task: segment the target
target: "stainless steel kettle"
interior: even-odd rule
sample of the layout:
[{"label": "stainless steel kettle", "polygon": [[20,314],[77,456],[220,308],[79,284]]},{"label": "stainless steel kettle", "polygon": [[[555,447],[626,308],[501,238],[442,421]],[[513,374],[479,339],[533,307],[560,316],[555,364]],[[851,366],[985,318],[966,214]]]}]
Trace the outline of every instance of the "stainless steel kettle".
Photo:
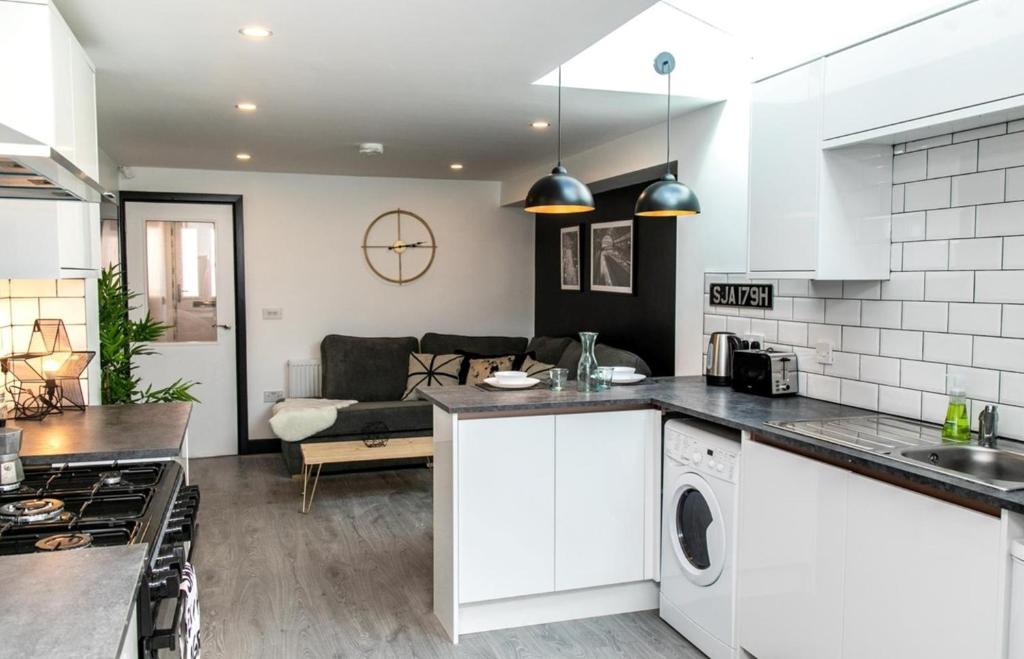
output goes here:
[{"label": "stainless steel kettle", "polygon": [[730,386],[732,381],[732,372],[733,352],[741,347],[741,340],[734,332],[714,332],[710,337],[706,355],[705,374],[707,384],[717,386]]},{"label": "stainless steel kettle", "polygon": [[22,429],[7,428],[5,419],[0,418],[0,492],[6,492],[18,489],[24,477],[23,469],[19,454],[21,446]]}]

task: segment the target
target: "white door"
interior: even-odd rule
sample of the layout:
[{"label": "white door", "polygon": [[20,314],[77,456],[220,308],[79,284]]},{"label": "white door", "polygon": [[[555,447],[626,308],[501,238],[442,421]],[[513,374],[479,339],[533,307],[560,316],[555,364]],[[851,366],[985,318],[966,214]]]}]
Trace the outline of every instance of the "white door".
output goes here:
[{"label": "white door", "polygon": [[237,454],[236,353],[232,205],[225,204],[139,202],[125,203],[125,217],[128,287],[137,293],[133,317],[142,318],[148,311],[154,319],[172,327],[154,346],[159,354],[141,359],[137,373],[143,386],[164,387],[179,379],[200,382],[191,391],[200,402],[193,407],[189,430],[189,456],[197,457]]}]

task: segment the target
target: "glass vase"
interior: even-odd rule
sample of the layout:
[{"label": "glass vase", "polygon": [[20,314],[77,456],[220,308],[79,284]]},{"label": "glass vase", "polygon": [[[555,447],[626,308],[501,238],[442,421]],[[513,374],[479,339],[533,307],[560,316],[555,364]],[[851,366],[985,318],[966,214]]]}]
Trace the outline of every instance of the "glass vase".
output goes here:
[{"label": "glass vase", "polygon": [[598,365],[594,352],[597,336],[597,332],[579,332],[582,348],[577,370],[577,391],[585,393],[596,392],[600,390],[600,385],[597,371]]}]

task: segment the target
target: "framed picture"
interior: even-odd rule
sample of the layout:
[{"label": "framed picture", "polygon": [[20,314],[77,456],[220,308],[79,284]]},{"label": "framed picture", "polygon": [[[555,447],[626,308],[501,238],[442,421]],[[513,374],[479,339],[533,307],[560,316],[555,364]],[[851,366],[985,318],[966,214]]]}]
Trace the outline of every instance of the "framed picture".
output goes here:
[{"label": "framed picture", "polygon": [[570,291],[581,291],[581,235],[580,226],[576,226],[561,228],[560,244],[561,290]]},{"label": "framed picture", "polygon": [[633,294],[633,219],[622,221],[595,223],[590,226],[590,290],[595,291],[628,294]]}]

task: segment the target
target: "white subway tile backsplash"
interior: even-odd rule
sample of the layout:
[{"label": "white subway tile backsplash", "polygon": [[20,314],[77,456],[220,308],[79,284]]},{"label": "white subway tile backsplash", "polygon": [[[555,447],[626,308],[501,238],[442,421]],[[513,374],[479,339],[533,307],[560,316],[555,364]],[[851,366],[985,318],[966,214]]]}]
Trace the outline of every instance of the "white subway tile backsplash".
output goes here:
[{"label": "white subway tile backsplash", "polygon": [[10,280],[10,296],[15,298],[22,297],[36,298],[39,297],[54,297],[56,294],[56,280],[52,279],[16,279]]},{"label": "white subway tile backsplash", "polygon": [[727,317],[727,330],[739,334],[750,334],[751,319],[738,317]]},{"label": "white subway tile backsplash", "polygon": [[976,234],[978,237],[1020,235],[1024,234],[1024,202],[1010,202],[1006,203],[984,205],[977,208]]},{"label": "white subway tile backsplash", "polygon": [[806,323],[783,321],[778,321],[778,339],[781,343],[796,346],[808,346],[808,327]]},{"label": "white subway tile backsplash", "polygon": [[966,239],[949,241],[949,270],[999,270],[1002,266],[1003,238],[983,238],[981,239]]},{"label": "white subway tile backsplash", "polygon": [[727,331],[727,318],[723,316],[711,315],[705,315],[704,320],[704,332],[708,334]]},{"label": "white subway tile backsplash", "polygon": [[866,300],[862,302],[861,317],[861,324],[868,327],[897,328],[902,327],[902,303],[898,301],[884,301]]},{"label": "white subway tile backsplash", "polygon": [[823,365],[819,364],[816,359],[816,350],[813,348],[794,346],[793,351],[797,356],[798,369],[802,372],[815,373],[819,374],[823,372]]},{"label": "white subway tile backsplash", "polygon": [[989,400],[997,400],[999,395],[1000,375],[998,371],[950,365],[947,374],[958,376],[968,396],[972,398],[977,397]]},{"label": "white subway tile backsplash", "polygon": [[879,386],[879,412],[916,419],[921,417],[921,392],[912,390],[886,386]]},{"label": "white subway tile backsplash", "polygon": [[916,212],[894,214],[891,219],[891,241],[896,242],[917,241],[926,239],[926,214],[923,210]]},{"label": "white subway tile backsplash", "polygon": [[773,300],[773,309],[765,310],[765,319],[774,319],[787,320],[792,318],[793,310],[793,299],[786,297],[775,297]]},{"label": "white subway tile backsplash", "polygon": [[1001,328],[1002,307],[997,304],[963,303],[950,303],[948,313],[948,331],[953,333],[975,335],[986,335],[999,336]]},{"label": "white subway tile backsplash", "polygon": [[1005,175],[1003,170],[995,170],[957,176],[953,177],[950,201],[950,206],[962,206],[1002,202],[1004,198]]},{"label": "white subway tile backsplash", "polygon": [[974,301],[974,282],[975,272],[952,272],[930,271],[925,274],[926,283],[925,288],[925,299],[932,301]]},{"label": "white subway tile backsplash", "polygon": [[866,354],[878,354],[880,347],[880,330],[875,328],[855,327],[848,326],[843,328],[842,337],[844,351]]},{"label": "white subway tile backsplash", "polygon": [[778,321],[772,320],[751,319],[751,333],[764,336],[765,342],[774,342],[778,340]]},{"label": "white subway tile backsplash", "polygon": [[842,342],[842,329],[840,326],[816,324],[808,324],[808,347],[814,347],[820,342],[825,342],[829,343],[836,349],[840,349]]},{"label": "white subway tile backsplash", "polygon": [[812,297],[825,298],[843,298],[843,281],[835,281],[813,280],[809,282],[809,294]]},{"label": "white subway tile backsplash", "polygon": [[778,295],[783,296],[807,297],[809,289],[809,281],[805,279],[782,279],[779,283]]},{"label": "white subway tile backsplash", "polygon": [[849,380],[845,379],[841,381],[841,404],[848,405],[873,410],[877,410],[878,404],[878,385],[854,380]]},{"label": "white subway tile backsplash", "polygon": [[948,328],[948,304],[932,302],[903,302],[903,328],[907,329],[945,332]]},{"label": "white subway tile backsplash", "polygon": [[30,326],[40,317],[38,300],[34,298],[10,298],[11,318],[12,325],[26,325]]},{"label": "white subway tile backsplash", "polygon": [[[998,430],[1000,437],[1018,440],[1024,439],[1024,408],[1003,405],[998,408]],[[977,400],[971,400],[971,410],[972,430],[977,430],[978,418],[985,405],[993,404],[993,401]]]},{"label": "white subway tile backsplash", "polygon": [[924,272],[892,272],[889,280],[881,282],[881,298],[892,300],[923,300],[925,287],[924,282]]},{"label": "white subway tile backsplash", "polygon": [[840,382],[842,381],[837,378],[811,373],[807,374],[807,385],[806,389],[808,396],[818,399],[838,403],[840,402]]},{"label": "white subway tile backsplash", "polygon": [[925,179],[927,176],[929,151],[920,151],[898,155],[893,158],[893,183],[903,183]]},{"label": "white subway tile backsplash", "polygon": [[1024,305],[1002,305],[1002,324],[1001,333],[1003,337],[1024,338]]},{"label": "white subway tile backsplash", "polygon": [[992,169],[1014,167],[1024,165],[1024,135],[1017,133],[1007,134],[1007,135],[980,140],[978,150],[978,163],[979,169]]},{"label": "white subway tile backsplash", "polygon": [[1011,132],[1024,131],[1024,119],[1019,119],[1012,121],[1008,122],[1007,128],[1007,132]]},{"label": "white subway tile backsplash", "polygon": [[907,142],[904,151],[909,152],[951,144],[952,138],[952,134],[946,134],[933,137]]},{"label": "white subway tile backsplash", "polygon": [[713,283],[727,283],[728,277],[726,273],[705,273],[704,293],[710,293],[710,285]]},{"label": "white subway tile backsplash", "polygon": [[890,270],[894,272],[901,271],[902,269],[902,257],[903,255],[902,244],[895,243],[891,245],[890,266]]},{"label": "white subway tile backsplash", "polygon": [[1006,170],[1006,201],[1024,200],[1024,167],[1013,168]]},{"label": "white subway tile backsplash", "polygon": [[794,298],[793,303],[793,320],[809,322],[824,322],[825,301],[817,298]]},{"label": "white subway tile backsplash", "polygon": [[880,295],[881,281],[847,281],[843,283],[843,297],[847,299],[876,300],[880,299]]},{"label": "white subway tile backsplash", "polygon": [[903,245],[903,271],[943,270],[947,269],[948,255],[948,241],[940,240],[936,241],[916,242],[908,242]]},{"label": "white subway tile backsplash", "polygon": [[1007,372],[1001,373],[1000,392],[1000,402],[1007,404],[1024,406],[1024,374]]},{"label": "white subway tile backsplash", "polygon": [[900,360],[893,358],[864,355],[860,359],[860,379],[870,382],[898,386],[900,382]]},{"label": "white subway tile backsplash", "polygon": [[[966,142],[937,148],[927,151],[927,177],[932,178],[977,172],[978,168],[978,148],[975,142]],[[894,182],[902,182],[895,179],[895,159],[894,162]]]},{"label": "white subway tile backsplash", "polygon": [[921,420],[932,423],[939,424],[943,423],[946,413],[948,405],[948,396],[941,394],[924,392],[922,395],[922,401]]},{"label": "white subway tile backsplash", "polygon": [[1024,339],[984,337],[978,337],[974,338],[974,357],[973,362],[974,366],[1018,372],[1024,372]]},{"label": "white subway tile backsplash", "polygon": [[39,298],[40,318],[59,318],[68,324],[86,324],[86,317],[85,302],[84,298]]},{"label": "white subway tile backsplash", "polygon": [[937,333],[926,332],[924,336],[924,348],[923,357],[925,361],[940,362],[970,366],[972,362],[972,352],[974,337],[968,335]]},{"label": "white subway tile backsplash", "polygon": [[891,213],[900,213],[904,211],[905,207],[905,185],[894,185],[892,188]]},{"label": "white subway tile backsplash", "polygon": [[1002,239],[1003,249],[1003,258],[1002,267],[1006,269],[1024,269],[1024,236],[1018,236],[1016,237],[1009,237]]},{"label": "white subway tile backsplash", "polygon": [[1005,271],[985,271],[976,273],[976,293],[975,300],[979,302],[999,302],[1011,304],[1024,304],[1024,271],[1012,270]]},{"label": "white subway tile backsplash", "polygon": [[1004,123],[958,132],[953,134],[953,142],[955,143],[976,140],[1006,133],[1006,124]]},{"label": "white subway tile backsplash", "polygon": [[[909,183],[905,184],[905,194],[904,210],[908,212],[949,207],[951,199],[951,182],[949,178],[942,178]],[[978,203],[976,202],[964,202],[968,203]]]},{"label": "white subway tile backsplash", "polygon": [[57,297],[85,297],[85,279],[61,279],[56,281],[57,293]]},{"label": "white subway tile backsplash", "polygon": [[842,324],[855,325],[860,323],[861,311],[861,302],[857,300],[835,299],[826,299],[825,316],[825,322],[832,324]]},{"label": "white subway tile backsplash", "polygon": [[939,393],[945,393],[945,379],[947,366],[943,364],[917,361],[903,360],[901,364],[901,387]]},{"label": "white subway tile backsplash", "polygon": [[898,357],[908,359],[921,360],[923,353],[923,333],[918,331],[894,330],[883,329],[880,333],[880,354],[884,356]]},{"label": "white subway tile backsplash", "polygon": [[926,238],[930,240],[973,237],[975,232],[975,219],[976,209],[972,206],[926,211]]},{"label": "white subway tile backsplash", "polygon": [[860,355],[843,352],[833,352],[833,363],[824,366],[824,374],[835,377],[857,379],[860,375],[859,365],[860,359]]}]

